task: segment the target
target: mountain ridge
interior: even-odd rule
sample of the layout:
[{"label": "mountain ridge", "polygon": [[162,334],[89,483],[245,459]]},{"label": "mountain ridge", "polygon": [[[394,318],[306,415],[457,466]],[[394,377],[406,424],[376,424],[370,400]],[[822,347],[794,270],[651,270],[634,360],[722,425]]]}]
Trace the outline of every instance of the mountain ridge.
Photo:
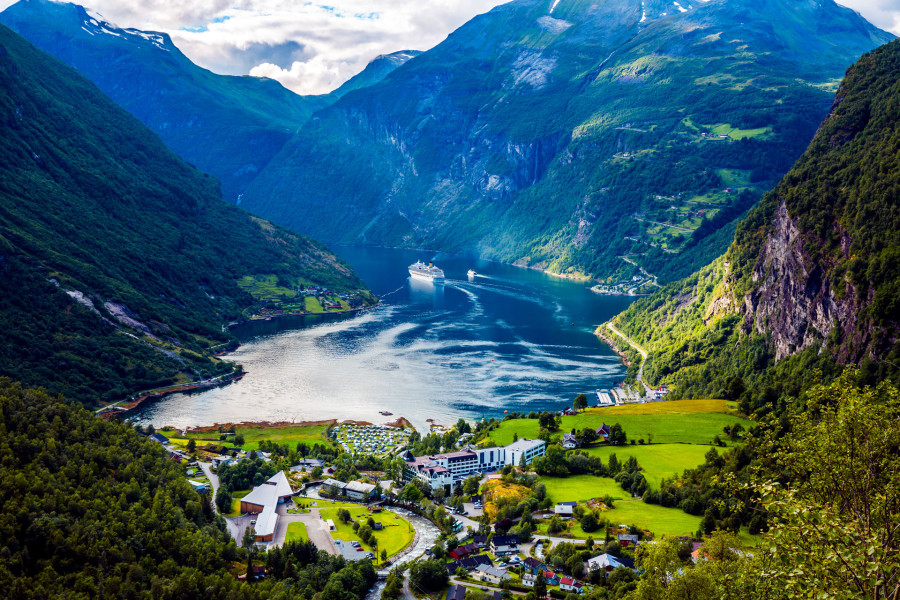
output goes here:
[{"label": "mountain ridge", "polygon": [[[244,199],[252,211],[331,241],[429,247],[468,253],[572,275],[609,276],[634,274],[618,256],[649,256],[668,277],[674,252],[699,245],[698,223],[710,222],[713,232],[739,215],[718,216],[734,208],[739,214],[800,155],[831,100],[827,89],[859,54],[892,37],[831,2],[709,2],[677,15],[665,14],[672,4],[617,1],[598,6],[578,0],[563,0],[547,11],[551,3],[521,0],[500,6],[469,21],[439,45],[393,72],[381,82],[318,112],[255,180]],[[722,27],[744,17],[756,19],[731,35]],[[670,228],[650,224],[669,221],[668,205],[676,206],[679,222]],[[824,40],[809,42],[823,29],[831,33]],[[736,188],[730,197],[722,188]]]}]

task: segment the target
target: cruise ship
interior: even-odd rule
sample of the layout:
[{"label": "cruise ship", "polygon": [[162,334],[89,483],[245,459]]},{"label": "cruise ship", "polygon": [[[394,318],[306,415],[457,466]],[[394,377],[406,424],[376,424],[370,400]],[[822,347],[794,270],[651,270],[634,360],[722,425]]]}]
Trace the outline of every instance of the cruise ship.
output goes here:
[{"label": "cruise ship", "polygon": [[439,268],[430,263],[426,264],[418,260],[417,262],[409,266],[409,272],[411,276],[418,279],[422,279],[434,282],[444,282],[444,272]]}]

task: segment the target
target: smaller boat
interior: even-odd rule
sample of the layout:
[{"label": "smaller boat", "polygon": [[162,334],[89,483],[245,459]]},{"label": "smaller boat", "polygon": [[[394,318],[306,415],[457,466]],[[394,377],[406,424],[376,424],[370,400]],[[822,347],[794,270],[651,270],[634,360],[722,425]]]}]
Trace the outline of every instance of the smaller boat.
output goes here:
[{"label": "smaller boat", "polygon": [[470,279],[474,279],[477,274],[473,269],[469,269],[467,273],[467,277]]}]

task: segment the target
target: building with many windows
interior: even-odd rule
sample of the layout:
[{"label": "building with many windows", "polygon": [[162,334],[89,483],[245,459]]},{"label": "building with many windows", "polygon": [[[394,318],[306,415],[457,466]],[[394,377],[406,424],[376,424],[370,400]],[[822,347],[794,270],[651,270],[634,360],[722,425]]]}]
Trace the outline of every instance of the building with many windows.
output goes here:
[{"label": "building with many windows", "polygon": [[504,447],[476,448],[466,448],[458,451],[426,456],[416,457],[407,452],[400,456],[406,461],[404,479],[409,480],[416,477],[428,483],[433,490],[441,486],[452,486],[468,477],[495,471],[508,464],[518,467],[524,455],[526,464],[530,464],[534,458],[545,454],[546,444],[541,440],[532,440],[522,439]]}]

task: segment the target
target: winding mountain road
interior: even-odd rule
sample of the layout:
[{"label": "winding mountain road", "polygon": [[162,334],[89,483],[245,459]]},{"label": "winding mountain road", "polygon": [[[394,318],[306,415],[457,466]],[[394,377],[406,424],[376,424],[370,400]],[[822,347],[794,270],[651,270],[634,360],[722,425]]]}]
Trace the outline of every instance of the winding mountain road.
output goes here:
[{"label": "winding mountain road", "polygon": [[650,387],[643,378],[643,371],[648,355],[646,351],[621,332],[609,321],[606,325],[612,332],[626,341],[631,346],[640,353],[642,359],[637,376],[637,380],[645,389],[648,394],[652,391]]}]

